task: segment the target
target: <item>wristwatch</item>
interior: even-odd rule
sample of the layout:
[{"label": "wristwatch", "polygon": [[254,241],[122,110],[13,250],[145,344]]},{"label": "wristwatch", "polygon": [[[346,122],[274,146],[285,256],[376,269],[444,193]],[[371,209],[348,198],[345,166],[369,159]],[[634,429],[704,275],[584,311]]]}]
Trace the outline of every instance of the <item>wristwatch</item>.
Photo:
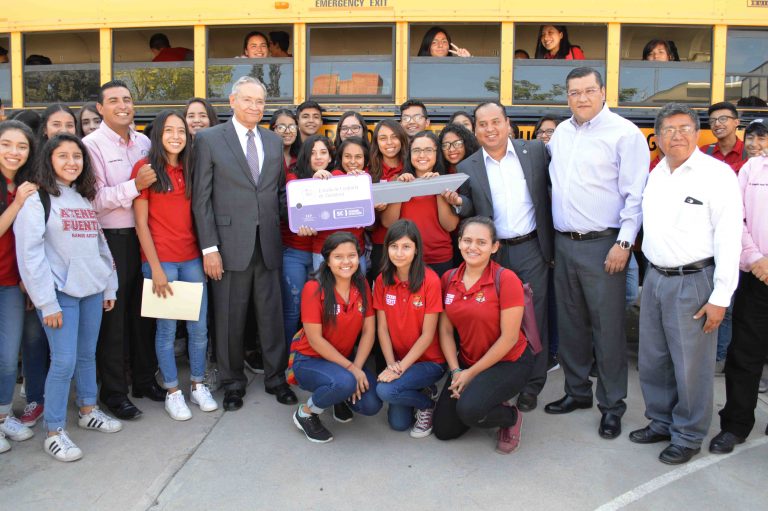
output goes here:
[{"label": "wristwatch", "polygon": [[626,241],[621,241],[617,240],[616,243],[621,249],[625,250],[629,250],[632,246],[632,244],[630,242]]}]

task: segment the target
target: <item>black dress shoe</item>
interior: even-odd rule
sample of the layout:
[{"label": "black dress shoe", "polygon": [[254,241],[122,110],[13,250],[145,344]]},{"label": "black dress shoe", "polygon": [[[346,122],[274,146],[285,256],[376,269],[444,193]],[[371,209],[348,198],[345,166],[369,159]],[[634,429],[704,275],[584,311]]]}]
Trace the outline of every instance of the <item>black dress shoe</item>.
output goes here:
[{"label": "black dress shoe", "polygon": [[654,432],[648,425],[644,428],[633,431],[628,435],[631,442],[641,444],[650,444],[670,440],[671,436],[667,434],[662,434]]},{"label": "black dress shoe", "polygon": [[666,464],[675,465],[686,463],[694,456],[700,452],[701,448],[689,448],[674,444],[671,444],[661,452],[659,456],[659,460]]},{"label": "black dress shoe", "polygon": [[545,407],[545,412],[551,414],[564,414],[569,413],[577,409],[587,409],[592,407],[593,403],[592,399],[586,400],[578,400],[568,395],[567,395],[559,400],[548,404]]},{"label": "black dress shoe", "polygon": [[160,386],[154,378],[148,387],[138,387],[134,385],[132,389],[132,397],[137,398],[148,398],[153,401],[160,402],[164,402],[167,394],[167,391]]},{"label": "black dress shoe", "polygon": [[235,411],[240,409],[243,405],[243,398],[245,394],[245,389],[233,389],[231,390],[225,390],[225,393],[223,403],[223,408],[227,411]]},{"label": "black dress shoe", "polygon": [[522,412],[526,412],[534,410],[537,406],[537,396],[533,394],[527,393],[520,393],[517,400],[517,406],[518,410]]},{"label": "black dress shoe", "polygon": [[136,419],[142,415],[142,412],[129,400],[127,396],[122,396],[108,400],[105,404],[112,414],[119,419],[124,420],[131,420]]},{"label": "black dress shoe", "polygon": [[621,433],[621,417],[610,413],[604,413],[602,416],[598,432],[601,437],[605,439],[616,439]]},{"label": "black dress shoe", "polygon": [[271,394],[276,396],[277,401],[282,404],[289,405],[293,405],[298,403],[297,397],[290,387],[287,383],[283,383],[275,387],[265,389],[267,393]]},{"label": "black dress shoe", "polygon": [[716,454],[726,454],[732,452],[735,445],[744,443],[745,439],[727,431],[720,431],[711,441],[709,445],[709,452]]}]

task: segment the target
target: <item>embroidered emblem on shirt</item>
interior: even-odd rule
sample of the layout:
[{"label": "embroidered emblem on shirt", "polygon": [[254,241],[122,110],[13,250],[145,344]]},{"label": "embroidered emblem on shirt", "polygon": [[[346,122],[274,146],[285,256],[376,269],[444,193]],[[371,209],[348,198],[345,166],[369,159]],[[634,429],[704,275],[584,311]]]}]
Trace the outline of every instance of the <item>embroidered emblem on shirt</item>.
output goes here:
[{"label": "embroidered emblem on shirt", "polygon": [[416,308],[420,308],[424,306],[423,300],[422,299],[420,295],[414,295],[412,301],[413,306]]},{"label": "embroidered emblem on shirt", "polygon": [[386,300],[386,304],[390,306],[395,306],[396,304],[396,296],[394,295],[388,294],[387,293],[385,298]]},{"label": "embroidered emblem on shirt", "polygon": [[482,303],[486,301],[486,299],[483,292],[479,292],[475,295],[475,299],[478,303]]},{"label": "embroidered emblem on shirt", "polygon": [[359,300],[357,303],[357,308],[360,313],[363,313],[364,309],[363,305],[362,300]]},{"label": "embroidered emblem on shirt", "polygon": [[453,301],[455,296],[452,294],[446,294],[445,299],[445,305],[449,305],[452,304]]}]

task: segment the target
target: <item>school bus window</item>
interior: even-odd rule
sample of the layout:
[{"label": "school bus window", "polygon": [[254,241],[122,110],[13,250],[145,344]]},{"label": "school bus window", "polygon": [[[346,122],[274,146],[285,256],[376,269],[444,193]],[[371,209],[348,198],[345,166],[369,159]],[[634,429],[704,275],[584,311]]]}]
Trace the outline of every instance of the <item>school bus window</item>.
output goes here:
[{"label": "school bus window", "polygon": [[336,26],[310,27],[308,32],[309,66],[307,87],[309,98],[318,99],[341,96],[347,99],[360,98],[366,100],[383,101],[392,100],[393,94],[394,66],[394,27],[390,25],[381,25],[367,26],[357,25],[353,26]]},{"label": "school bus window", "polygon": [[[513,61],[513,102],[520,104],[533,104],[566,103],[565,77],[575,67],[587,66],[597,69],[605,77],[605,62],[607,29],[604,25],[560,25],[550,21],[545,21],[537,24],[519,24],[515,26],[515,51],[522,50]],[[530,58],[524,58],[527,53]]]},{"label": "school bus window", "polygon": [[51,102],[80,103],[96,99],[99,86],[99,36],[97,31],[82,32],[30,33],[23,36],[25,61],[23,69],[24,97],[24,105],[33,105],[46,104]]},{"label": "school bus window", "polygon": [[672,101],[694,104],[698,103],[706,104],[710,103],[711,87],[711,63],[712,31],[709,27],[654,26],[623,26],[621,36],[621,57],[619,83],[619,103],[625,105],[662,105]]},{"label": "school bus window", "polygon": [[194,95],[193,50],[193,30],[189,28],[161,28],[114,30],[113,35],[113,78],[125,81],[132,93],[135,102],[140,103],[183,102]]},{"label": "school bus window", "polygon": [[293,61],[292,54],[293,30],[292,26],[260,26],[243,25],[224,27],[212,27],[208,29],[207,94],[208,98],[214,101],[224,101],[229,96],[233,83],[241,77],[247,75],[256,77],[266,85],[268,98],[272,101],[291,102],[293,95]]},{"label": "school bus window", "polygon": [[768,30],[762,29],[734,29],[728,29],[727,44],[725,94],[727,100],[739,103],[744,106],[765,107],[765,103],[768,99]]},{"label": "school bus window", "polygon": [[10,40],[8,36],[4,34],[0,34],[0,100],[2,100],[2,104],[7,108],[11,106],[11,68],[10,59],[11,55],[10,48]]},{"label": "school bus window", "polygon": [[433,101],[470,101],[499,98],[500,45],[500,24],[458,25],[443,24],[431,25],[423,25],[419,24],[410,26],[408,93],[409,97]]}]

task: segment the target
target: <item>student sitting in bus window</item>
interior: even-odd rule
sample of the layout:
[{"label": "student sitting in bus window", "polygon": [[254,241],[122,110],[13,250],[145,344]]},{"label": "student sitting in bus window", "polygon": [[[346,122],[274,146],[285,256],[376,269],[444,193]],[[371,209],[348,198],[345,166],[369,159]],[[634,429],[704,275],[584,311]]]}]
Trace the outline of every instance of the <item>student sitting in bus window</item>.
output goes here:
[{"label": "student sitting in bus window", "polygon": [[219,124],[218,118],[216,112],[210,103],[205,99],[197,97],[192,97],[187,103],[184,112],[184,117],[188,126],[190,134],[193,139],[200,130]]},{"label": "student sitting in bus window", "polygon": [[52,61],[49,57],[42,55],[34,54],[28,56],[25,61],[25,65],[52,65]]},{"label": "student sitting in bus window", "polygon": [[525,50],[521,49],[516,49],[514,55],[514,59],[530,59],[530,57],[529,53]]},{"label": "student sitting in bus window", "polygon": [[265,58],[270,57],[270,51],[267,37],[262,33],[258,31],[252,31],[245,36],[243,44],[243,52],[240,58]]},{"label": "student sitting in bus window", "polygon": [[473,125],[473,119],[472,115],[464,111],[458,111],[453,113],[449,119],[449,124],[459,124],[463,126],[471,132],[474,132]]},{"label": "student sitting in bus window", "polygon": [[470,52],[464,48],[461,48],[452,43],[451,39],[446,30],[437,26],[433,26],[428,30],[424,36],[420,47],[417,56],[447,57],[448,56],[471,57]]},{"label": "student sitting in bus window", "polygon": [[9,62],[8,55],[8,50],[0,45],[0,64]]},{"label": "student sitting in bus window", "polygon": [[584,60],[585,57],[581,48],[570,43],[566,26],[562,25],[542,25],[539,30],[538,39],[535,54],[535,59],[553,59],[576,60]]},{"label": "student sitting in bus window", "polygon": [[169,39],[164,33],[157,33],[152,35],[149,41],[149,46],[153,56],[152,62],[193,61],[193,51],[187,48],[179,47],[171,47]]},{"label": "student sitting in bus window", "polygon": [[77,132],[79,137],[82,138],[99,128],[102,118],[97,109],[95,102],[87,102],[82,106],[78,116]]},{"label": "student sitting in bus window", "polygon": [[656,39],[653,39],[646,44],[643,50],[642,59],[646,61],[680,61],[675,42]]},{"label": "student sitting in bus window", "polygon": [[758,156],[768,156],[768,121],[761,119],[756,119],[750,123],[746,129],[744,139],[745,148],[749,158],[752,158]]},{"label": "student sitting in bus window", "polygon": [[544,144],[548,143],[555,130],[555,129],[560,122],[559,118],[553,115],[545,115],[540,118],[534,129],[534,136],[537,140],[541,140]]},{"label": "student sitting in bus window", "polygon": [[269,33],[269,49],[271,57],[293,57],[288,51],[289,47],[289,34],[284,31],[273,31]]}]

